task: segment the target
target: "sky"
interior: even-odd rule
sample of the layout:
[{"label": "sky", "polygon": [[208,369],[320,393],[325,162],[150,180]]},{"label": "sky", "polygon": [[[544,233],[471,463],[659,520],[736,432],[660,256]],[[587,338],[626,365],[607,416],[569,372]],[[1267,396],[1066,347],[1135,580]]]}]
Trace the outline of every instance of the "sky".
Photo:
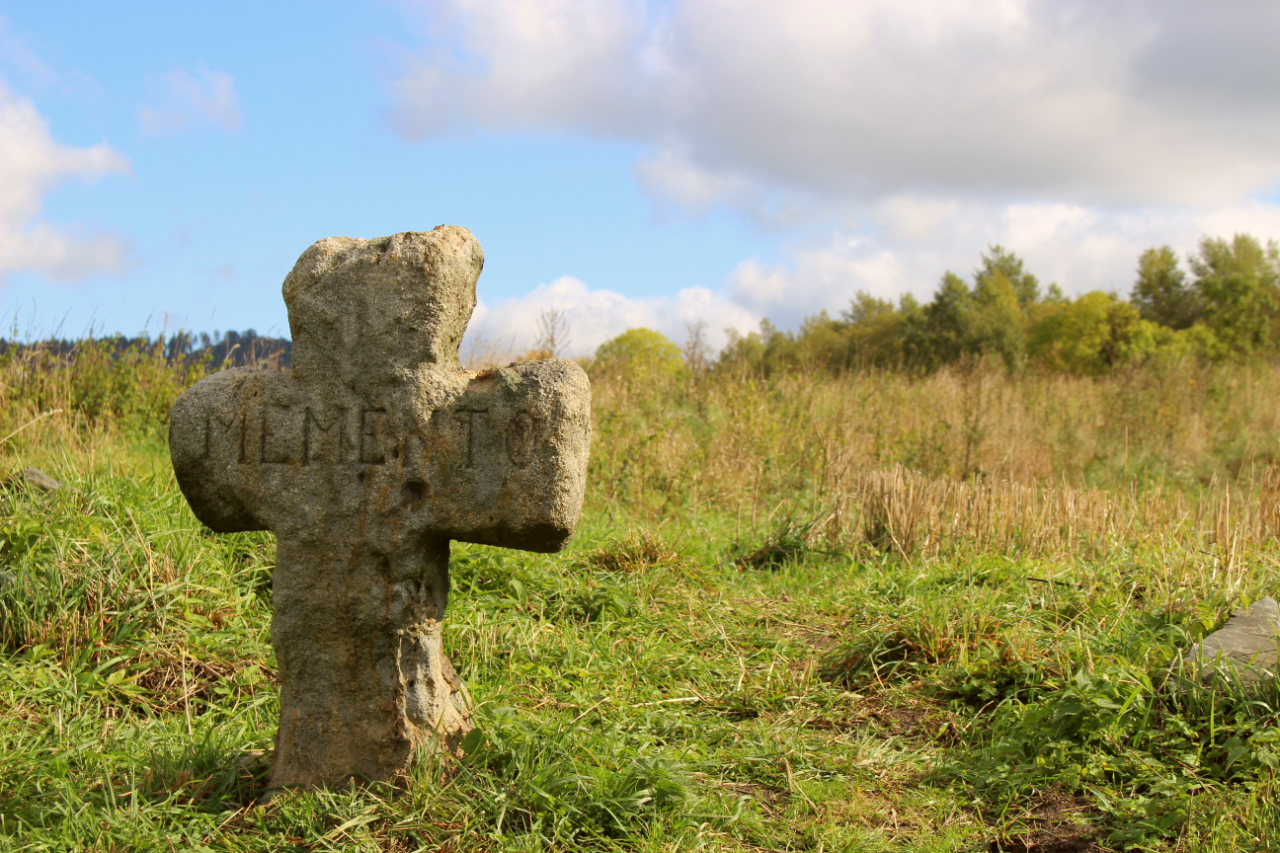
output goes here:
[{"label": "sky", "polygon": [[532,346],[543,311],[557,309],[568,323],[568,354],[585,354],[629,327],[653,327],[679,343],[701,322],[713,347],[767,319],[787,330],[821,309],[837,315],[858,291],[893,300],[909,292],[926,301],[947,269],[968,275],[993,243],[1019,253],[1036,276],[1073,296],[1097,289],[1128,295],[1140,251],[1167,243],[1185,256],[1203,236],[1280,236],[1280,2],[1257,0],[642,0],[373,0],[196,4],[0,1],[0,336],[232,330],[289,335],[279,284],[307,245],[328,236],[374,237],[448,224],[465,225],[480,239],[487,257],[466,348],[515,353]]}]

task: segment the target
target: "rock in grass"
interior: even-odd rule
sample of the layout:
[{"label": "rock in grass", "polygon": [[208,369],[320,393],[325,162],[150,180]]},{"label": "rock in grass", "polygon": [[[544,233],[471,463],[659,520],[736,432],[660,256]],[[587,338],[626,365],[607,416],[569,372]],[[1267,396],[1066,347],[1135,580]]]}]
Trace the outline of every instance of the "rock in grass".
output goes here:
[{"label": "rock in grass", "polygon": [[215,531],[272,530],[278,535],[271,632],[281,686],[281,715],[270,785],[307,787],[392,778],[404,770],[416,748],[454,750],[470,727],[467,694],[441,647],[450,539],[549,553],[565,546],[577,524],[584,492],[590,428],[589,382],[579,366],[559,358],[476,373],[460,368],[457,350],[476,301],[475,286],[484,260],[479,244],[467,229],[443,225],[429,233],[404,233],[368,241],[337,237],[321,240],[305,251],[283,284],[294,346],[292,374],[237,367],[204,378],[181,396],[172,409],[170,446],[177,481],[198,518]]},{"label": "rock in grass", "polygon": [[5,480],[5,484],[11,487],[28,487],[43,492],[51,492],[60,489],[63,484],[35,467],[27,467],[19,474],[14,474]]},{"label": "rock in grass", "polygon": [[1229,675],[1248,683],[1274,678],[1280,658],[1276,639],[1280,636],[1280,607],[1274,598],[1268,596],[1255,602],[1250,607],[1236,610],[1222,627],[1191,648],[1183,659],[1198,667],[1201,680],[1210,680],[1217,674]]}]

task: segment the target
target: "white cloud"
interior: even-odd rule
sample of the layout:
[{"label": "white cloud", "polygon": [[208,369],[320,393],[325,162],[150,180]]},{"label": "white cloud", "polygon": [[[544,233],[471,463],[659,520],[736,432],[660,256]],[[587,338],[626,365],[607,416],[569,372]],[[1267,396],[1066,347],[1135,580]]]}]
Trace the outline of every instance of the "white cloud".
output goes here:
[{"label": "white cloud", "polygon": [[243,126],[243,116],[232,77],[225,72],[213,71],[202,66],[194,76],[185,70],[174,70],[164,75],[152,87],[157,97],[156,105],[145,105],[139,108],[138,115],[143,131],[155,135],[172,134],[211,124],[227,132],[239,132]]},{"label": "white cloud", "polygon": [[474,312],[463,350],[465,355],[491,354],[496,357],[525,352],[533,347],[537,339],[539,318],[546,309],[562,311],[568,330],[567,355],[591,354],[602,343],[630,328],[643,327],[660,331],[678,344],[686,340],[688,327],[701,321],[706,323],[706,341],[717,350],[726,342],[725,328],[745,330],[756,327],[761,317],[722,294],[701,287],[689,288],[667,297],[633,298],[608,290],[592,289],[575,277],[565,276],[549,283],[541,285],[526,296],[502,300],[492,304],[481,302]]},{"label": "white cloud", "polygon": [[[1241,28],[1275,32],[1280,15],[1259,4],[1235,3],[1231,26],[1222,25],[1217,7],[1157,0],[1058,3],[1047,0],[868,0],[854,4],[837,0],[688,0],[648,5],[630,0],[562,0],[533,4],[515,0],[455,0],[428,3],[435,45],[408,59],[393,83],[395,127],[411,139],[470,129],[586,134],[643,142],[658,152],[641,173],[703,205],[707,187],[723,186],[729,201],[739,196],[744,175],[775,191],[802,191],[842,199],[912,192],[1020,196],[1048,194],[1076,202],[1202,202],[1234,199],[1280,177],[1280,91],[1260,83],[1280,73],[1269,39],[1238,39]],[[707,173],[700,183],[687,174],[690,165]],[[683,164],[673,170],[669,151],[679,151]],[[1234,71],[1192,72],[1225,64]]]},{"label": "white cloud", "polygon": [[[987,246],[997,242],[1024,256],[1033,272],[1075,294],[1098,288],[1128,293],[1138,253],[1161,243],[1189,252],[1202,234],[1280,236],[1280,206],[1258,200],[1280,185],[1280,52],[1272,48],[1280,28],[1280,6],[1236,0],[1221,5],[1177,0],[683,0],[403,0],[426,21],[426,40],[406,57],[390,84],[392,125],[407,140],[479,131],[605,138],[640,146],[634,178],[659,204],[698,213],[726,204],[786,238],[785,263],[741,262],[707,298],[733,325],[764,315],[787,327],[820,308],[838,312],[859,289],[887,298],[909,290],[927,299],[946,268],[968,275]],[[608,316],[651,310],[656,324],[667,301],[622,300]],[[604,304],[606,291],[582,291],[583,304]]]},{"label": "white cloud", "polygon": [[634,175],[640,186],[662,202],[669,203],[685,211],[701,214],[720,204],[730,203],[741,209],[767,217],[768,205],[758,189],[748,177],[727,171],[714,172],[700,167],[689,159],[688,153],[674,146],[664,146],[652,154],[641,158],[634,165]]},{"label": "white cloud", "polygon": [[[467,346],[501,357],[529,350],[537,339],[539,315],[548,307],[564,312],[570,335],[569,354],[588,354],[606,340],[634,326],[654,328],[681,344],[691,323],[705,321],[710,345],[719,350],[727,341],[725,330],[752,331],[766,317],[782,328],[795,328],[804,318],[822,309],[837,317],[859,290],[892,301],[908,291],[927,301],[946,270],[969,278],[980,263],[980,253],[996,243],[1017,251],[1044,286],[1057,282],[1071,296],[1098,289],[1129,295],[1139,254],[1148,247],[1169,244],[1183,257],[1194,250],[1202,235],[1280,235],[1280,209],[1253,201],[1203,212],[1174,208],[1138,212],[1113,211],[1062,204],[985,205],[961,200],[896,196],[865,212],[866,229],[851,231],[838,229],[822,238],[795,240],[787,247],[785,263],[772,264],[750,257],[731,270],[721,288],[689,287],[670,296],[630,297],[605,289],[594,289],[570,275],[540,286],[526,296],[479,304],[469,329]],[[926,248],[904,245],[899,230],[924,220],[933,240]]]},{"label": "white cloud", "polygon": [[92,231],[77,223],[64,228],[38,218],[44,196],[52,188],[68,180],[77,179],[91,183],[108,174],[130,172],[129,161],[104,143],[85,149],[61,145],[52,138],[46,124],[31,102],[17,96],[0,80],[0,275],[21,271],[38,272],[56,280],[71,280],[97,273],[118,273],[129,263],[130,245],[121,235]]},{"label": "white cloud", "polygon": [[594,115],[608,125],[625,125],[633,109],[618,93],[631,84],[637,40],[643,35],[643,14],[631,4],[614,0],[541,0],[537,3],[460,0],[429,5],[433,23],[445,44],[409,61],[395,85],[399,102],[392,118],[401,133],[419,138],[478,125],[499,131],[533,129],[555,131],[585,115]]}]

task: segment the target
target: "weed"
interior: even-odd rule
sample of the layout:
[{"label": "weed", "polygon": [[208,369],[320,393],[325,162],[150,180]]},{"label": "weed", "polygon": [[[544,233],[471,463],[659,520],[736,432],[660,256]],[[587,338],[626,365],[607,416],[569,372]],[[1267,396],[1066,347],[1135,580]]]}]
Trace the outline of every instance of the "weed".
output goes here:
[{"label": "weed", "polygon": [[637,533],[633,531],[622,538],[610,540],[587,555],[586,564],[607,572],[632,573],[660,565],[678,565],[681,561],[680,554],[648,531]]},{"label": "weed", "polygon": [[811,555],[830,556],[830,552],[819,550],[815,546],[819,531],[819,522],[812,520],[801,521],[790,519],[782,522],[761,546],[745,548],[739,547],[733,550],[747,551],[731,561],[741,570],[777,570],[785,566],[802,562]]}]

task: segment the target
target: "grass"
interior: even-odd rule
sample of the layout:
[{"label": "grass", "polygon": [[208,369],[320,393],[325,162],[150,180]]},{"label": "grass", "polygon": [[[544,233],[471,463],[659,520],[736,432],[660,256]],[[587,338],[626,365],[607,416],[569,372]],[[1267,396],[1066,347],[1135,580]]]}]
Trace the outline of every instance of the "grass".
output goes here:
[{"label": "grass", "polygon": [[[913,380],[889,374],[755,380],[711,375],[650,388],[620,380],[598,384],[590,496],[578,540],[558,556],[455,546],[446,646],[475,699],[478,726],[457,763],[422,757],[405,785],[290,794],[261,805],[278,711],[268,633],[274,539],[266,534],[212,535],[195,521],[176,487],[151,409],[191,379],[148,372],[148,402],[110,417],[112,396],[99,393],[92,418],[55,374],[37,376],[43,397],[28,400],[17,381],[0,383],[1,435],[29,426],[0,445],[6,472],[35,464],[65,484],[50,495],[12,484],[0,493],[0,850],[65,851],[771,850],[872,851],[1266,850],[1280,845],[1280,689],[1191,683],[1170,664],[1237,606],[1277,590],[1277,475],[1270,462],[1280,431],[1277,379],[1264,367],[1202,368],[1093,381],[953,373]],[[1141,414],[1161,411],[1152,394],[1188,408],[1167,424]]]}]

